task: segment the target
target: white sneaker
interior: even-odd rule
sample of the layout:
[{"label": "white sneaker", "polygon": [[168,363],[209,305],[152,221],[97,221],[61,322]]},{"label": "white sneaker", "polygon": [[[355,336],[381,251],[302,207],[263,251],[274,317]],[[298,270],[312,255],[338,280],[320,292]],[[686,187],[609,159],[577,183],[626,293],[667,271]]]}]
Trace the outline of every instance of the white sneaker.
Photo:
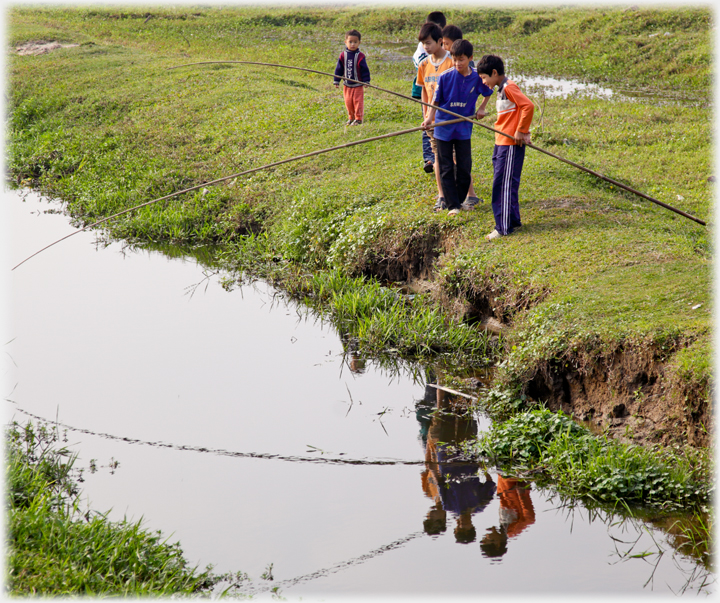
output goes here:
[{"label": "white sneaker", "polygon": [[485,237],[488,241],[491,241],[501,236],[499,232],[495,229]]},{"label": "white sneaker", "polygon": [[450,216],[454,216],[460,213],[460,210],[456,209],[453,209],[448,212],[449,217]]}]

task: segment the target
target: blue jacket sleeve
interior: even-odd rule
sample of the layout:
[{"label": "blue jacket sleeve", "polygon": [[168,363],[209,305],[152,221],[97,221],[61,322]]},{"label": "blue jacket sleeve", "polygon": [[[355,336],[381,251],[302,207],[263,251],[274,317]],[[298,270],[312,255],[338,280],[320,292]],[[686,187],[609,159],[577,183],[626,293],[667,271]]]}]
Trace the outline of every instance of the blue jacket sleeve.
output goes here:
[{"label": "blue jacket sleeve", "polygon": [[366,61],[366,57],[364,55],[362,59],[359,63],[359,77],[360,81],[365,82],[370,82],[370,73],[369,68]]},{"label": "blue jacket sleeve", "polygon": [[[437,82],[436,88],[433,97],[429,100],[430,104],[438,106],[442,105],[444,101],[444,90],[443,81],[440,77]],[[436,114],[436,122],[438,115],[448,115],[443,112],[438,110]]]},{"label": "blue jacket sleeve", "polygon": [[336,66],[334,74],[335,75],[334,80],[334,84],[338,84],[344,75],[343,53],[341,53]]}]

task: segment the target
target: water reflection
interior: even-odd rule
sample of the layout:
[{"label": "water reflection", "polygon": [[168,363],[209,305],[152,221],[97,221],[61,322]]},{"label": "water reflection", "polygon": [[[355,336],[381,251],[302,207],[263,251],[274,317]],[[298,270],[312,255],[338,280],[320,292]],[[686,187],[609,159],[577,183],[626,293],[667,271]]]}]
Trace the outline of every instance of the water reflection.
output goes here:
[{"label": "water reflection", "polygon": [[[102,253],[92,252],[93,233],[84,233],[12,274],[14,306],[6,360],[12,358],[11,387],[18,383],[5,414],[59,422],[84,460],[119,458],[121,469],[109,478],[107,472],[87,473],[84,489],[95,509],[111,509],[111,519],[146,516],[149,528],[175,535],[192,563],[213,563],[218,572],[242,570],[255,578],[274,562],[276,580],[252,582],[254,590],[291,589],[294,598],[378,593],[428,596],[427,566],[432,563],[435,588],[448,595],[508,592],[637,592],[646,589],[709,592],[715,589],[712,572],[673,550],[665,534],[685,535],[685,528],[656,513],[636,519],[564,499],[541,485],[532,487],[508,476],[487,475],[478,464],[453,461],[452,446],[486,429],[485,417],[468,413],[465,401],[422,384],[432,381],[422,368],[392,355],[362,359],[318,318],[268,286],[241,287],[231,296],[209,267],[126,248],[121,258],[117,243]],[[18,259],[67,232],[65,218],[44,215],[45,204],[6,203],[19,217],[0,223],[12,225]],[[368,504],[368,492],[385,492],[383,505]],[[462,374],[476,379],[478,391],[491,372]],[[37,229],[60,222],[61,231]],[[488,544],[495,545],[496,556],[487,555]],[[390,438],[379,427],[381,415]],[[452,367],[456,378],[463,367]]]},{"label": "water reflection", "polygon": [[530,485],[526,482],[513,478],[507,478],[498,474],[497,492],[500,500],[499,519],[499,527],[492,526],[481,540],[480,545],[483,556],[490,558],[502,557],[507,551],[508,539],[517,536],[535,522],[535,512],[530,495]]},{"label": "water reflection", "polygon": [[434,502],[423,523],[424,531],[430,535],[437,535],[447,530],[447,514],[451,513],[456,522],[454,532],[456,542],[466,544],[476,540],[476,531],[471,516],[484,510],[493,498],[496,491],[496,484],[485,470],[483,482],[479,477],[480,464],[467,461],[454,460],[456,453],[454,447],[461,442],[475,437],[478,431],[477,424],[471,413],[458,414],[456,404],[446,392],[426,384],[424,398],[416,403],[416,416],[421,427],[420,434],[425,453],[425,468],[421,475],[423,493]]}]

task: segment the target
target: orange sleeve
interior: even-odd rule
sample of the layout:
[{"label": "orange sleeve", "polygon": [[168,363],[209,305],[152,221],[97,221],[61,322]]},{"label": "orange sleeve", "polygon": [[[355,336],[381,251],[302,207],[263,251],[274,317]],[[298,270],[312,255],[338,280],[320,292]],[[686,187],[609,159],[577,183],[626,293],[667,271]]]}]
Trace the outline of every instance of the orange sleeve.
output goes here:
[{"label": "orange sleeve", "polygon": [[529,132],[534,112],[534,103],[522,93],[517,85],[508,85],[505,90],[507,97],[518,107],[518,124],[516,128],[519,131],[525,133]]}]

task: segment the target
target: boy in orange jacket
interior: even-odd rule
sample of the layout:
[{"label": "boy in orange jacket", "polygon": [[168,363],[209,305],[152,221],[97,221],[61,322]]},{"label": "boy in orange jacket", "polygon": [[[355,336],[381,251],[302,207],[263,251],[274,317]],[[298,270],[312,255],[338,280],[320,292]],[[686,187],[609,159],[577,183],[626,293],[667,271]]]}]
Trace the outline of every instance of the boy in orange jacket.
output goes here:
[{"label": "boy in orange jacket", "polygon": [[492,206],[495,219],[495,229],[485,237],[489,240],[510,234],[521,227],[519,204],[519,187],[525,152],[525,144],[531,142],[530,127],[534,111],[534,105],[520,90],[516,84],[505,76],[503,60],[495,55],[485,55],[479,61],[476,68],[485,85],[492,89],[498,86],[498,94],[496,103],[497,117],[494,128],[510,136],[496,133],[493,157],[494,176],[492,192]]}]

